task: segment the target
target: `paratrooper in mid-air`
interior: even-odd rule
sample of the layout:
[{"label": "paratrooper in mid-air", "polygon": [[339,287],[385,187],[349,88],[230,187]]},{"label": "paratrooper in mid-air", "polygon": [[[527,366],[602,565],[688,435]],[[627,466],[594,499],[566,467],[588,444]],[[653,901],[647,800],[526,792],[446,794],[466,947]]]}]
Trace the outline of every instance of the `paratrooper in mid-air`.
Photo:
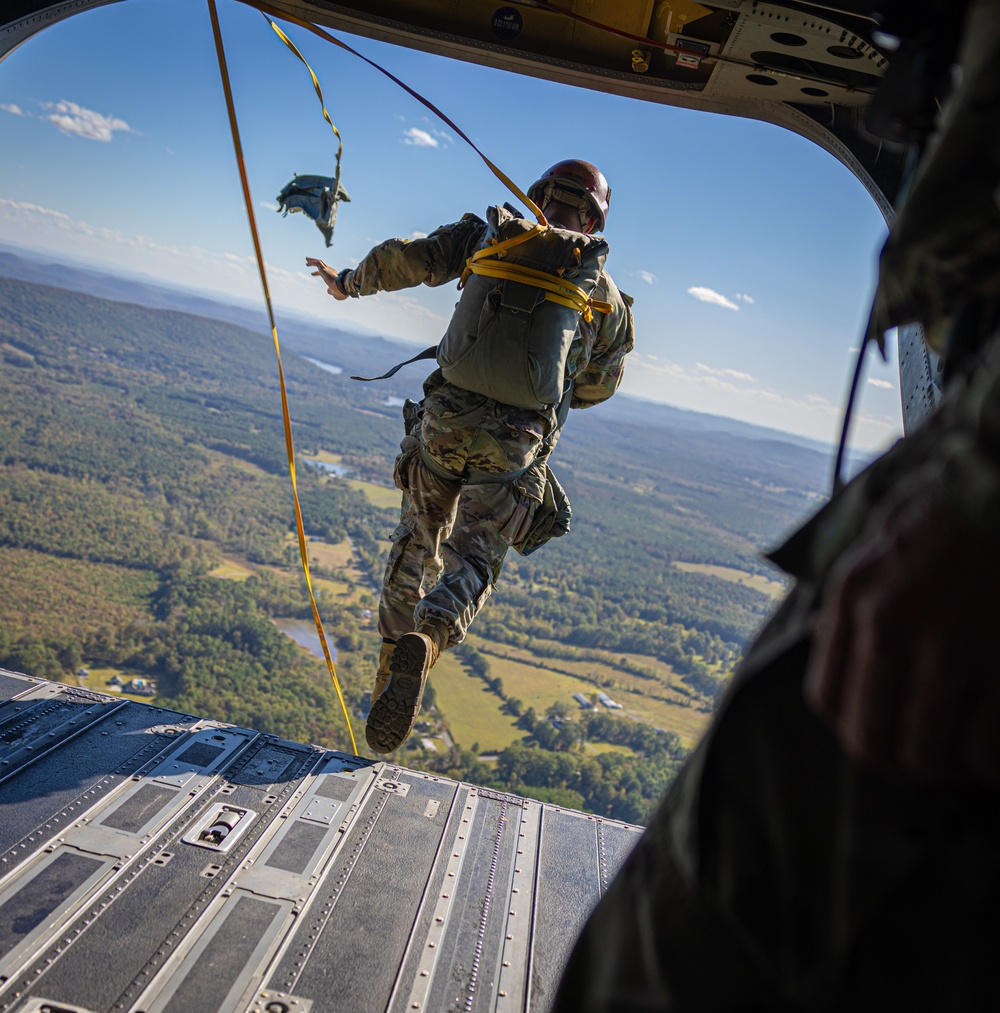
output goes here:
[{"label": "paratrooper in mid-air", "polygon": [[621,382],[626,356],[635,342],[630,298],[621,293],[604,267],[608,246],[602,235],[612,193],[602,173],[589,162],[568,159],[549,168],[527,191],[548,222],[532,223],[507,206],[489,208],[486,221],[472,213],[417,240],[392,239],[373,248],[354,269],[336,271],[313,257],[306,261],[336,300],[462,279],[462,295],[442,342],[424,356],[436,355],[439,366],[424,382],[424,399],[404,406],[405,433],[394,469],[394,481],[403,494],[400,522],[394,533],[380,595],[379,628],[383,640],[365,735],[371,749],[388,754],[405,741],[419,712],[428,672],[443,651],[459,644],[495,586],[508,548],[526,554],[569,528],[569,502],[547,464],[571,408],[588,408],[612,397]]}]

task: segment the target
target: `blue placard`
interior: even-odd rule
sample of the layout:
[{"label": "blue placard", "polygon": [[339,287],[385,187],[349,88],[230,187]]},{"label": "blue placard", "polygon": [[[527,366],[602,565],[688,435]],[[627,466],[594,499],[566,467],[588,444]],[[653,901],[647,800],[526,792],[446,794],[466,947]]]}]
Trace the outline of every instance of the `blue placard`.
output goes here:
[{"label": "blue placard", "polygon": [[491,21],[491,27],[494,35],[503,40],[510,40],[519,35],[523,26],[523,20],[519,11],[512,7],[504,7],[497,10],[493,15]]}]

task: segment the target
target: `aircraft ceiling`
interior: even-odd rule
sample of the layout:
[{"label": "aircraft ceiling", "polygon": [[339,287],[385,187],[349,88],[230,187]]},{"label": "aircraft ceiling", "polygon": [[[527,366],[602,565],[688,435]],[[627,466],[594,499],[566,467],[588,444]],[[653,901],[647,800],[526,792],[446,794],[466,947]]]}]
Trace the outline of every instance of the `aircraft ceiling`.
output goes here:
[{"label": "aircraft ceiling", "polygon": [[[704,4],[689,0],[539,0],[509,4],[494,0],[279,0],[267,6],[276,13],[287,12],[316,24],[480,64],[644,100],[762,120],[784,126],[816,142],[844,163],[865,185],[888,220],[891,215],[903,168],[904,147],[870,136],[863,127],[863,115],[888,64],[887,54],[872,45],[871,30],[877,27],[864,0],[834,0],[830,3],[748,0],[715,0]],[[8,0],[0,17],[0,57],[48,25],[76,13],[119,0],[70,0],[52,5],[43,0]]]}]

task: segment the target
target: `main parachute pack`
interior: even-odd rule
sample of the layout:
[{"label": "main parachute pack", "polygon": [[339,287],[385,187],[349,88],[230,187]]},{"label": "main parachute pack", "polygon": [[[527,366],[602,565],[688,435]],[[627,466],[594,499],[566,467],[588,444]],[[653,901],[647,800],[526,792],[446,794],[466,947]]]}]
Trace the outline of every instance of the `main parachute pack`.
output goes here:
[{"label": "main parachute pack", "polygon": [[436,351],[445,378],[457,385],[511,405],[542,410],[558,405],[563,398],[567,356],[582,317],[591,314],[592,297],[609,251],[605,238],[550,226],[542,228],[505,207],[491,207],[488,212],[489,229],[482,248],[470,261],[461,296],[448,328]]}]

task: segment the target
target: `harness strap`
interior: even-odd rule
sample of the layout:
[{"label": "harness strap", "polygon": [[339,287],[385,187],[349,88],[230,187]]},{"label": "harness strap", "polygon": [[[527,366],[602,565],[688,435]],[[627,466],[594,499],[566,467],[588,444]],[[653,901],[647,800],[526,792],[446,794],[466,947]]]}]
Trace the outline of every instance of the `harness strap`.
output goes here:
[{"label": "harness strap", "polygon": [[366,377],[353,375],[349,378],[353,380],[367,381],[383,380],[391,377],[401,368],[406,365],[417,361],[436,357],[438,346],[436,345],[427,348],[418,354],[409,359],[399,363],[380,376],[372,377]]},{"label": "harness strap", "polygon": [[499,262],[475,263],[471,257],[465,270],[474,274],[514,281],[546,290],[545,299],[575,310],[588,322],[592,321],[594,309],[605,315],[613,312],[613,306],[609,303],[591,298],[581,289],[570,281],[555,275],[521,265]]},{"label": "harness strap", "polygon": [[459,288],[463,287],[471,270],[471,265],[486,257],[503,258],[511,248],[526,242],[547,230],[550,226],[537,223],[527,231],[519,236],[515,236],[503,241],[494,238],[489,241],[488,245],[477,251],[468,259],[466,268],[459,282]]},{"label": "harness strap", "polygon": [[459,289],[463,288],[470,275],[474,274],[519,282],[546,290],[546,299],[579,312],[588,323],[592,320],[594,310],[607,315],[613,312],[613,306],[609,303],[591,298],[579,287],[560,276],[522,265],[504,263],[502,259],[510,249],[528,241],[552,227],[538,223],[521,235],[502,241],[493,240],[486,246],[472,254],[468,259],[458,285]]}]

